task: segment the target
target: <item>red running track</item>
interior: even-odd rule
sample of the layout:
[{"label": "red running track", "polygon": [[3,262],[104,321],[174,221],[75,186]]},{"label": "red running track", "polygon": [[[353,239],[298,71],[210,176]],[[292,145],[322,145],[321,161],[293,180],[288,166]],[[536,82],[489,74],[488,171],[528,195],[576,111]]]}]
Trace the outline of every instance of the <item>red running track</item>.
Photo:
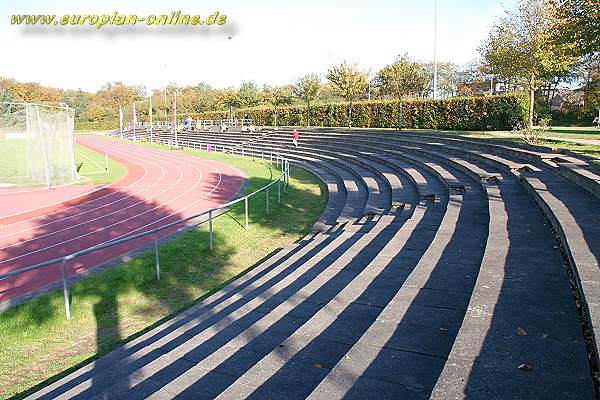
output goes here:
[{"label": "red running track", "polygon": [[[244,180],[243,174],[238,169],[223,163],[130,143],[125,143],[107,138],[90,136],[77,138],[78,143],[102,153],[126,165],[128,169],[126,176],[110,185],[81,189],[58,188],[59,193],[71,195],[58,204],[54,192],[35,190],[26,192],[29,206],[23,207],[24,193],[18,191],[12,194],[6,192],[0,196],[0,274],[56,258],[128,235],[142,232],[201,212],[227,202],[239,191]],[[0,281],[0,303],[57,281],[61,278],[60,266],[58,264]],[[154,237],[145,237],[79,257],[66,265],[70,276],[119,256],[151,242]],[[22,210],[15,215],[10,210]]]}]

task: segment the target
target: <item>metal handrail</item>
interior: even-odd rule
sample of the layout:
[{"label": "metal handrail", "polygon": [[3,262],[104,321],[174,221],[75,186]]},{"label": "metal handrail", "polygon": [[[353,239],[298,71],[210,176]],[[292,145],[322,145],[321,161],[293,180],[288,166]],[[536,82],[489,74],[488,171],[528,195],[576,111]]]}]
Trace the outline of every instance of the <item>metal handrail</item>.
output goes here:
[{"label": "metal handrail", "polygon": [[[278,166],[281,164],[281,175],[268,184],[251,193],[228,202],[219,206],[168,224],[136,234],[109,241],[60,257],[40,263],[15,270],[0,275],[0,281],[11,277],[57,264],[61,264],[63,293],[65,305],[66,320],[70,320],[70,309],[66,268],[66,262],[87,254],[114,246],[143,237],[154,234],[155,238],[154,242],[156,257],[156,272],[157,280],[160,280],[159,233],[165,230],[198,218],[208,215],[208,219],[198,222],[195,226],[209,221],[209,245],[211,252],[213,249],[213,235],[212,220],[222,214],[222,212],[214,216],[212,214],[226,209],[238,203],[244,201],[245,207],[245,229],[248,230],[248,199],[263,191],[266,191],[266,212],[269,213],[269,188],[277,183],[278,197],[278,203],[281,203],[281,183],[283,178],[283,190],[286,190],[289,179],[289,161],[277,154],[275,159]],[[161,140],[161,144],[165,142],[171,143],[167,140]],[[271,162],[273,162],[273,158],[271,153]]]}]

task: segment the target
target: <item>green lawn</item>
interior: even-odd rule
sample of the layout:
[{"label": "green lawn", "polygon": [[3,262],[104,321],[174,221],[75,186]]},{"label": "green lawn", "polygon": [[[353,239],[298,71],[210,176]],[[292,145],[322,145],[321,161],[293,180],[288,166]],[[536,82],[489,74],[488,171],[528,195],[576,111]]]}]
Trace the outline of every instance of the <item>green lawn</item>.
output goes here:
[{"label": "green lawn", "polygon": [[600,163],[600,146],[598,145],[576,143],[567,141],[552,140],[546,139],[540,139],[538,144],[544,146],[554,148],[560,148],[569,150],[592,157],[597,158]]},{"label": "green lawn", "polygon": [[[83,184],[106,184],[115,181],[124,175],[127,169],[123,164],[111,159],[108,160],[108,171],[106,171],[106,163],[105,156],[80,145],[76,144],[75,151],[75,161],[80,173],[82,179],[76,183]],[[25,140],[0,140],[0,183],[21,186],[39,186],[40,183],[27,177],[27,144]],[[33,160],[34,163],[40,160]]]},{"label": "green lawn", "polygon": [[126,166],[108,157],[108,172],[106,169],[106,156],[76,143],[75,158],[76,164],[79,168],[79,172],[82,178],[82,183],[107,184],[117,180],[123,176],[124,176],[127,170]]},{"label": "green lawn", "polygon": [[[566,138],[583,139],[600,139],[600,130],[593,127],[550,127],[546,132],[540,134],[544,137]],[[519,132],[509,131],[493,131],[493,135],[485,131],[459,131],[437,130],[417,130],[426,133],[426,132],[437,133],[452,135],[483,137],[503,136],[505,137],[516,136]]]},{"label": "green lawn", "polygon": [[[192,305],[195,301],[225,285],[228,281],[247,270],[274,251],[291,244],[306,233],[321,214],[327,202],[327,187],[312,174],[297,168],[292,168],[289,188],[282,198],[282,205],[277,205],[276,190],[271,191],[271,214],[265,214],[265,192],[250,200],[250,226],[247,232],[242,227],[244,219],[243,203],[214,221],[214,254],[209,251],[207,226],[203,225],[161,246],[161,281],[155,281],[154,251],[150,251],[128,262],[71,285],[72,320],[65,321],[62,293],[57,292],[37,298],[0,314],[0,398],[21,394],[41,382],[113,349],[148,328]],[[182,151],[226,162],[243,170],[250,179],[247,192],[263,186],[279,173],[258,162],[233,156],[188,149]]]},{"label": "green lawn", "polygon": [[25,185],[34,183],[31,179],[27,178],[27,171],[26,140],[10,140],[0,139],[0,183],[12,185]]},{"label": "green lawn", "polygon": [[[600,163],[600,145],[584,144],[561,140],[547,139],[541,136],[536,145],[552,148],[565,149],[599,159]],[[500,139],[519,142],[525,142],[523,138],[515,136],[494,136],[483,133],[466,133],[459,136],[467,137],[489,139]]]},{"label": "green lawn", "polygon": [[569,138],[592,139],[600,139],[600,129],[593,127],[550,127],[548,131],[545,135],[546,136],[561,138]]}]

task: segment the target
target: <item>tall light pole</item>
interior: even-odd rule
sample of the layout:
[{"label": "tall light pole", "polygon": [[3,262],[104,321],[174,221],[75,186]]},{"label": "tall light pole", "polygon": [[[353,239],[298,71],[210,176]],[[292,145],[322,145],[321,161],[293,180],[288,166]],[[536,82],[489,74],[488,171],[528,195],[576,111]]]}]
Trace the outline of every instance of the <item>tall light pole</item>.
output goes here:
[{"label": "tall light pole", "polygon": [[437,0],[434,0],[434,38],[433,59],[434,67],[433,90],[433,100],[437,99],[437,83],[438,79],[437,62],[436,54],[437,38]]}]

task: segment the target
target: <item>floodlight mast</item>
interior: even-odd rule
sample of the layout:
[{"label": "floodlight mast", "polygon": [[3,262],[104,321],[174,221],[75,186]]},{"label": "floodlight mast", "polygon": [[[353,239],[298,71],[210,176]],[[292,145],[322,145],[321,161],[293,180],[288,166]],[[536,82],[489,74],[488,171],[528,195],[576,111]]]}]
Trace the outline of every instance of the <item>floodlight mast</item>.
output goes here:
[{"label": "floodlight mast", "polygon": [[434,0],[434,35],[433,58],[434,67],[433,88],[433,99],[436,100],[437,98],[437,84],[438,80],[437,61],[436,55],[437,37],[437,0]]}]

